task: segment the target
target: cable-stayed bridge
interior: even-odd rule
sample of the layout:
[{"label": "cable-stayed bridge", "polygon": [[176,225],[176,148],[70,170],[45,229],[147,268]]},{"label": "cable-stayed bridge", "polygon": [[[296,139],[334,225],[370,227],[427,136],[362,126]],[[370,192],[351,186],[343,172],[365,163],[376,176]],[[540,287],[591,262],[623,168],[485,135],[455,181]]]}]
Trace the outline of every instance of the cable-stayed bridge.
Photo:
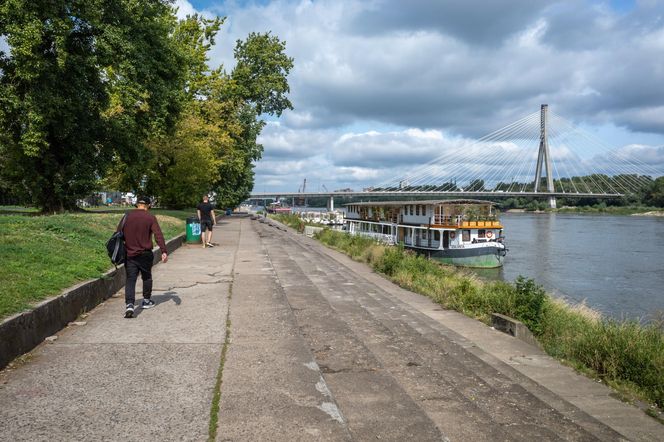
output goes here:
[{"label": "cable-stayed bridge", "polygon": [[640,146],[619,150],[609,148],[600,140],[548,109],[545,103],[540,110],[477,140],[462,141],[441,147],[443,153],[429,162],[412,170],[404,176],[392,179],[362,191],[252,193],[251,198],[292,198],[329,197],[331,203],[334,196],[355,197],[431,197],[508,197],[512,196],[546,198],[550,207],[556,208],[556,197],[575,198],[617,198],[638,192],[650,179],[664,175],[663,171],[636,158]]}]

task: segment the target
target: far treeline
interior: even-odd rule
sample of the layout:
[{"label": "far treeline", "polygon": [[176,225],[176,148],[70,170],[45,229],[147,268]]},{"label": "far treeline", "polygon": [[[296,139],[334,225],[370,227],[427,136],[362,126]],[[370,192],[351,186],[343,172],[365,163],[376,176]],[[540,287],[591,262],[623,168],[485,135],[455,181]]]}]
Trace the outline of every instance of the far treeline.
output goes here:
[{"label": "far treeline", "polygon": [[[604,193],[606,188],[618,189],[625,196],[616,198],[572,197],[557,197],[557,207],[571,206],[602,209],[609,207],[647,207],[660,208],[664,207],[664,176],[655,179],[644,175],[620,175],[612,176],[595,174],[579,177],[565,178],[554,180],[554,187],[557,192],[576,193]],[[499,183],[492,187],[486,186],[483,180],[477,178],[461,189],[455,182],[412,186],[372,188],[373,191],[434,192],[496,192],[490,197],[480,196],[476,198],[495,201],[502,210],[513,209],[545,210],[549,207],[545,192],[540,199],[532,197],[506,196],[506,192],[534,192],[534,182],[526,183]],[[361,197],[335,197],[335,206],[358,201],[381,200],[403,200],[405,197],[393,196],[377,196],[373,199],[368,195]],[[325,207],[328,201],[328,197],[311,197],[306,199],[306,205],[313,207]],[[305,205],[305,198],[294,198],[296,204]],[[420,198],[409,196],[408,199],[432,199],[427,195],[422,195]],[[545,189],[547,183],[543,181],[540,188]]]},{"label": "far treeline", "polygon": [[285,54],[285,43],[270,33],[253,33],[236,42],[234,50],[235,67],[228,73],[223,66],[212,70],[209,64],[209,52],[225,19],[191,16],[178,21],[172,0],[4,0],[0,5],[0,49],[4,41],[10,50],[0,53],[0,195],[39,207],[45,213],[75,210],[77,201],[98,190],[133,191],[156,197],[162,207],[179,208],[193,206],[204,193],[215,192],[218,207],[234,207],[248,196],[254,181],[253,163],[262,157],[263,148],[256,140],[265,124],[261,115],[280,116],[285,109],[292,109],[287,78],[294,61]]}]

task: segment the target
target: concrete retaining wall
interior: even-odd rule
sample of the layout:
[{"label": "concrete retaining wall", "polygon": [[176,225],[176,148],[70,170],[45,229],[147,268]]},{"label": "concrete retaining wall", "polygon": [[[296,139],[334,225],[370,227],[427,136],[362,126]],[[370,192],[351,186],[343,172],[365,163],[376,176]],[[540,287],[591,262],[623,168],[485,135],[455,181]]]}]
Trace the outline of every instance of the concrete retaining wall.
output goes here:
[{"label": "concrete retaining wall", "polygon": [[[23,312],[8,318],[0,323],[0,369],[4,368],[13,359],[31,350],[39,344],[47,337],[56,333],[81,314],[92,309],[115,293],[125,285],[126,277],[123,264],[116,269],[111,270],[98,279],[84,282],[66,290],[58,296],[44,301],[40,303],[30,311]],[[184,234],[167,241],[168,254],[171,253],[182,245],[185,238]],[[161,255],[155,247],[155,263],[160,261]]]},{"label": "concrete retaining wall", "polygon": [[491,318],[492,325],[495,329],[503,332],[515,337],[520,340],[537,347],[541,347],[539,343],[527,326],[521,322],[508,316],[496,313],[492,313]]},{"label": "concrete retaining wall", "polygon": [[309,226],[305,226],[304,230],[304,234],[309,237],[313,237],[315,233],[321,232],[325,229],[321,227]]}]

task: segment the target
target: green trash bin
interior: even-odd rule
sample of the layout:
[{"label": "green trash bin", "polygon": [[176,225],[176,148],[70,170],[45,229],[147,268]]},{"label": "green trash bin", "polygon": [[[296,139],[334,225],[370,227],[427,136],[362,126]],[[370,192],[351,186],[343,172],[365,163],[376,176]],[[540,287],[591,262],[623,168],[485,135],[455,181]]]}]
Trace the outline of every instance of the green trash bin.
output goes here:
[{"label": "green trash bin", "polygon": [[186,243],[201,243],[201,226],[198,217],[193,216],[186,219]]}]

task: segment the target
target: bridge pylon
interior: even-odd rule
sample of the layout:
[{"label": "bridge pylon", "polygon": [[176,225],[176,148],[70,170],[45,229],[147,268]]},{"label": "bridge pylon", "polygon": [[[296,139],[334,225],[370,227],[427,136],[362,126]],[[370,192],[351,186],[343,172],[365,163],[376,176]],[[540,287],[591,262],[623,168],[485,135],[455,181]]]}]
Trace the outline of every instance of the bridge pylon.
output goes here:
[{"label": "bridge pylon", "polygon": [[[548,104],[541,104],[540,123],[540,142],[535,176],[534,189],[535,194],[539,192],[542,170],[543,166],[545,169],[547,180],[547,193],[555,193],[551,163],[551,159],[549,151],[547,131],[548,109]],[[555,196],[549,196],[549,208],[556,208],[556,200]]]}]

